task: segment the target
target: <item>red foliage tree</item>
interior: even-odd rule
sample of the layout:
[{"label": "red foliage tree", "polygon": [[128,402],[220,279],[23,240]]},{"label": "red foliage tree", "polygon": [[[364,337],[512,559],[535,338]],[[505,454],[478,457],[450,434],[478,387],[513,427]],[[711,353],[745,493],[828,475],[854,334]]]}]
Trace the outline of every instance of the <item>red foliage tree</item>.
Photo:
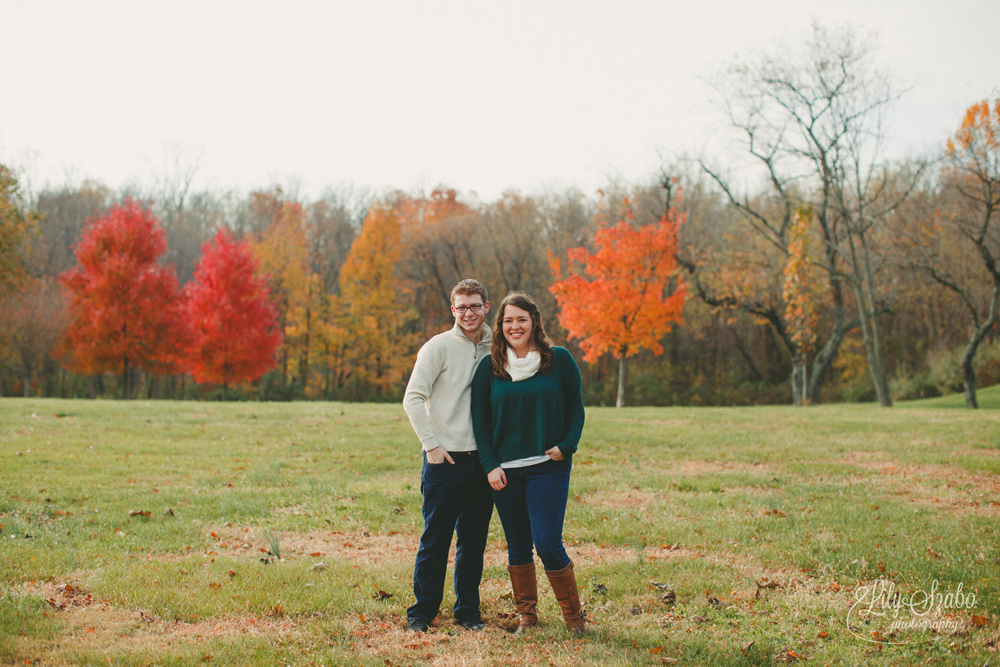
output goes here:
[{"label": "red foliage tree", "polygon": [[189,319],[194,335],[194,342],[190,356],[191,372],[197,382],[222,384],[224,399],[228,384],[255,380],[276,364],[275,352],[282,341],[282,334],[278,324],[278,312],[270,302],[266,278],[256,276],[257,264],[246,243],[235,241],[228,230],[220,230],[212,241],[205,242],[192,282],[186,286]]},{"label": "red foliage tree", "polygon": [[609,351],[619,362],[617,407],[623,406],[626,380],[626,359],[645,348],[658,355],[664,352],[660,340],[683,315],[683,307],[688,294],[676,262],[677,235],[681,220],[674,207],[657,223],[634,228],[627,200],[625,218],[612,226],[602,223],[592,242],[596,249],[592,254],[584,247],[572,248],[567,252],[573,271],[574,263],[583,270],[562,278],[561,262],[552,259],[552,268],[557,280],[550,289],[560,306],[559,321],[572,338],[579,338],[587,361],[593,363]]},{"label": "red foliage tree", "polygon": [[79,265],[61,275],[61,281],[69,294],[71,320],[63,348],[70,369],[83,374],[121,373],[125,398],[131,395],[131,369],[140,368],[154,375],[177,373],[181,370],[188,341],[177,277],[173,267],[162,267],[156,262],[166,250],[165,234],[152,212],[138,202],[126,198],[125,203],[113,207],[102,217],[92,220],[82,234],[75,253]]}]

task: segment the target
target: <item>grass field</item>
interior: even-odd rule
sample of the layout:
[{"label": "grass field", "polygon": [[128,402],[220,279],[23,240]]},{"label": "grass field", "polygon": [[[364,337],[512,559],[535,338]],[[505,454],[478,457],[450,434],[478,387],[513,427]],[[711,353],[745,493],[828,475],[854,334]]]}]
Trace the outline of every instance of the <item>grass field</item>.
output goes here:
[{"label": "grass field", "polygon": [[[540,626],[525,637],[515,636],[502,532],[494,517],[482,590],[487,631],[462,632],[444,609],[429,635],[408,634],[403,630],[420,521],[419,445],[398,404],[121,402],[1,399],[0,412],[0,663],[62,665],[246,664],[251,665],[660,665],[758,665],[798,662],[814,665],[1000,664],[994,653],[1000,638],[1000,410],[950,410],[947,398],[886,408],[860,404],[812,407],[588,409],[583,441],[575,459],[565,537],[577,570],[590,630],[583,640],[566,634],[547,584],[540,583]],[[940,626],[891,630],[892,617],[858,614],[857,596],[881,579],[905,596],[963,591],[964,607],[951,597],[920,619]],[[983,405],[1000,408],[1000,390],[982,391]]]}]

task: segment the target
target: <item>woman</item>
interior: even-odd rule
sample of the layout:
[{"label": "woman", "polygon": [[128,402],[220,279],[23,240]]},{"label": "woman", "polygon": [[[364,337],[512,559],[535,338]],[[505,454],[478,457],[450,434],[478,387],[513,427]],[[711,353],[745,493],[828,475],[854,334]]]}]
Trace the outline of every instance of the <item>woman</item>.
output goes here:
[{"label": "woman", "polygon": [[506,537],[513,594],[520,617],[518,632],[536,624],[537,593],[533,547],[541,560],[569,630],[579,633],[585,631],[573,566],[562,543],[562,530],[567,501],[572,455],[576,451],[584,423],[580,371],[567,349],[553,346],[544,329],[538,307],[528,295],[514,291],[502,301],[494,326],[492,353],[479,364],[472,385],[473,428],[482,465],[486,471]]}]

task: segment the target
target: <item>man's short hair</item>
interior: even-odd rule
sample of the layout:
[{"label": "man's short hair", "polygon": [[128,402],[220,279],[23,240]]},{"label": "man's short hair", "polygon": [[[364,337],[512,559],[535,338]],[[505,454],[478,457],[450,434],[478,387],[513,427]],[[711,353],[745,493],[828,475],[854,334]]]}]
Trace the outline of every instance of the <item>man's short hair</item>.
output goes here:
[{"label": "man's short hair", "polygon": [[482,298],[484,303],[488,303],[488,296],[487,291],[484,285],[478,281],[473,279],[464,279],[455,285],[451,292],[451,301],[453,305],[457,295],[472,295],[479,294]]}]

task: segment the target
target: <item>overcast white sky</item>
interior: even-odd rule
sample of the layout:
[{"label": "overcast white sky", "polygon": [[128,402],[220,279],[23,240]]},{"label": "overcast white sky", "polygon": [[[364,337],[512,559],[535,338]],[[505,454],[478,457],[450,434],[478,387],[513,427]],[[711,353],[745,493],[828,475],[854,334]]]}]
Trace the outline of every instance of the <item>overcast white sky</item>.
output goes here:
[{"label": "overcast white sky", "polygon": [[576,185],[589,195],[610,176],[644,180],[660,165],[660,156],[708,150],[724,126],[712,112],[712,90],[704,81],[728,60],[770,48],[779,40],[804,38],[814,21],[833,27],[846,23],[878,32],[881,60],[901,81],[915,84],[898,107],[891,127],[892,149],[900,154],[937,148],[955,131],[968,104],[1000,92],[1000,0],[737,0],[689,2],[628,0],[476,1],[373,0],[309,2],[0,0],[0,161],[25,170],[34,188],[92,177],[116,188],[128,182],[151,183],[177,146],[199,164],[194,187],[244,190],[295,181],[308,196],[337,185],[414,190],[444,184],[489,200],[511,187],[526,192]]}]

